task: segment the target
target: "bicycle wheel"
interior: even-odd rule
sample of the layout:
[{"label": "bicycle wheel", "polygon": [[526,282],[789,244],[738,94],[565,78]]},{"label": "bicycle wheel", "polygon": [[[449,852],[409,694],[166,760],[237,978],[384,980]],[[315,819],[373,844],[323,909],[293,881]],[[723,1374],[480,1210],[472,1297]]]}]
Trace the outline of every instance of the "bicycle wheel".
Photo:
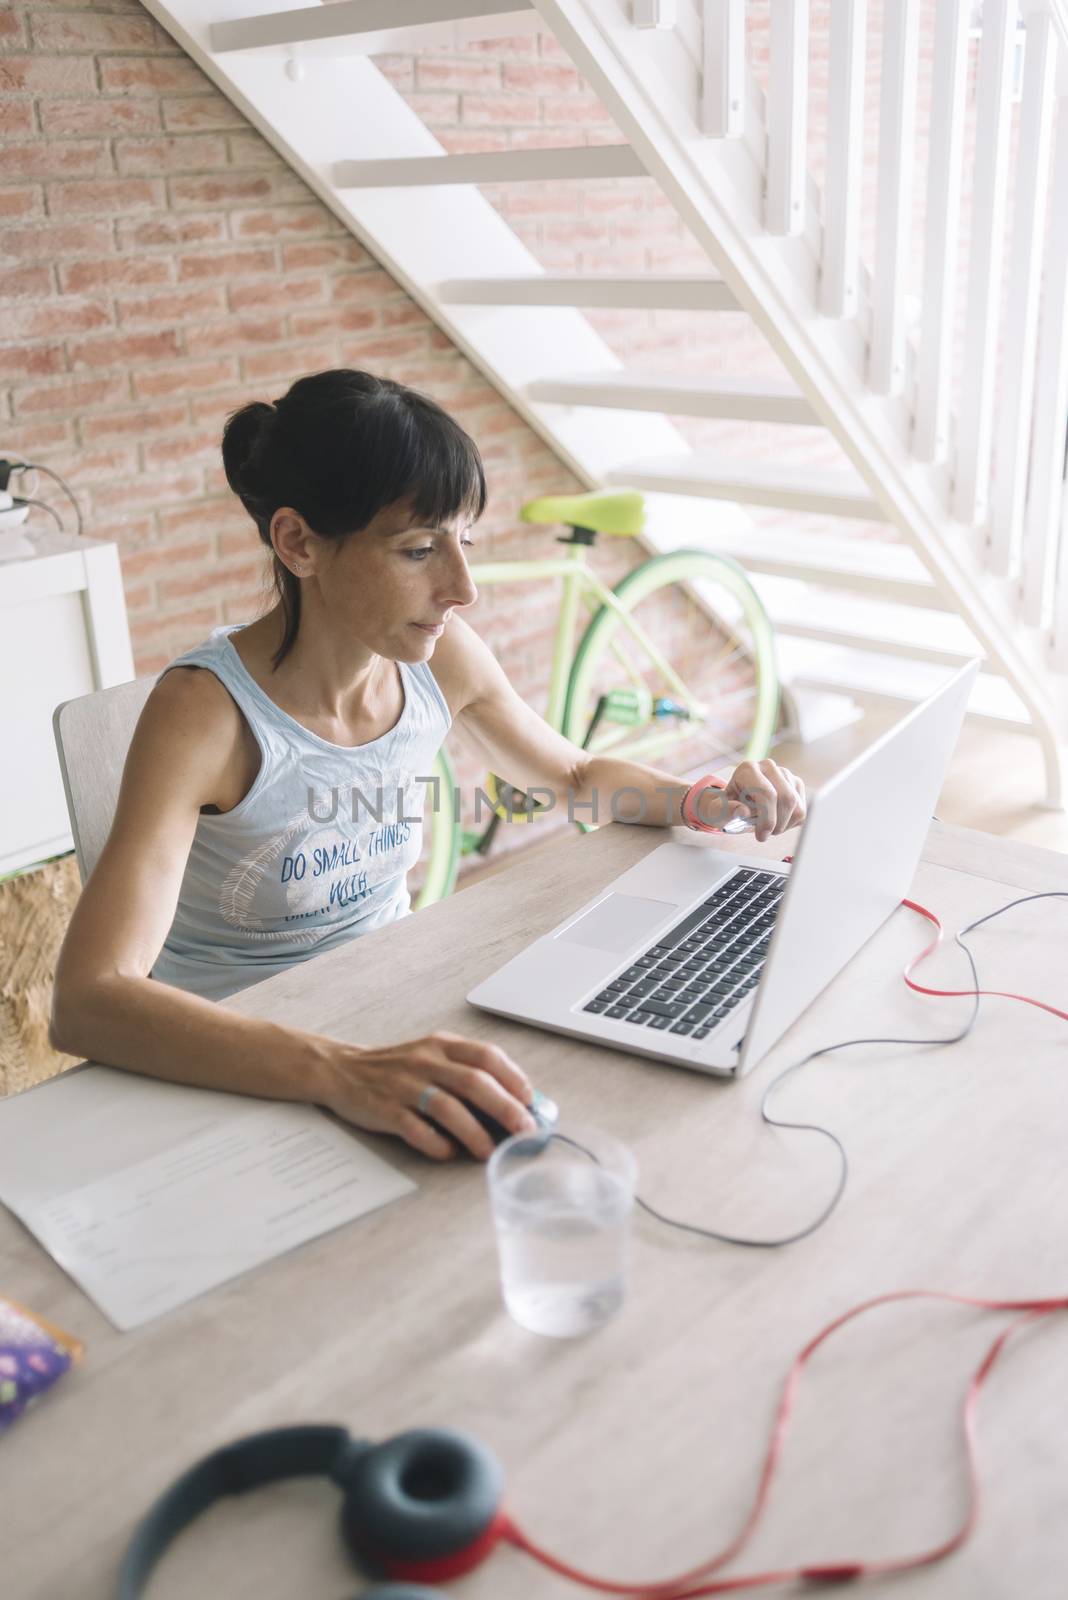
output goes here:
[{"label": "bicycle wheel", "polygon": [[443,748],[434,762],[433,776],[437,781],[436,786],[429,789],[424,817],[429,810],[429,844],[424,881],[415,903],[415,910],[419,910],[449,895],[454,887],[460,859],[460,825],[457,810],[457,789],[455,771]]},{"label": "bicycle wheel", "polygon": [[[563,719],[564,735],[592,752],[664,765],[681,776],[691,769],[765,757],[772,745],[778,721],[779,689],[772,624],[742,568],[730,558],[702,551],[681,550],[652,558],[626,575],[613,590],[619,609],[604,604],[592,617],[578,645],[570,675]],[[597,715],[616,698],[625,705],[630,695],[631,715],[620,724]],[[633,715],[634,705],[644,708],[640,717]]]}]

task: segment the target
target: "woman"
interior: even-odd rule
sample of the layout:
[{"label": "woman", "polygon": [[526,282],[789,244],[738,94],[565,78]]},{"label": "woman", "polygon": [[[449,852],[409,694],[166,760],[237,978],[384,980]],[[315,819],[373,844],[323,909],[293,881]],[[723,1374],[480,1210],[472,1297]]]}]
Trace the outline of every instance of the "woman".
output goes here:
[{"label": "woman", "polygon": [[[404,877],[420,853],[424,779],[452,722],[479,743],[490,767],[519,788],[572,792],[576,808],[627,788],[634,819],[663,826],[681,821],[688,787],[655,768],[588,755],[550,728],[519,698],[489,649],[457,613],[476,599],[465,552],[487,496],[480,456],[469,436],[432,401],[394,382],[339,369],[301,378],[276,404],[251,403],[230,417],[222,437],[225,474],[272,552],[277,604],[252,625],[222,628],[163,671],[145,705],[130,747],[111,833],[72,919],[58,965],[51,1039],[60,1050],[185,1083],[321,1104],[364,1129],[394,1133],[431,1158],[447,1159],[456,1146],[419,1112],[433,1089],[433,1118],[476,1157],[489,1156],[490,1139],[463,1102],[473,1103],[513,1131],[529,1130],[531,1087],[518,1065],[496,1047],[445,1032],[387,1047],[367,1047],[246,1017],[212,1002],[396,918],[410,909]],[[721,814],[758,811],[757,838],[785,830],[804,817],[803,785],[787,771],[767,760],[735,769]]]}]

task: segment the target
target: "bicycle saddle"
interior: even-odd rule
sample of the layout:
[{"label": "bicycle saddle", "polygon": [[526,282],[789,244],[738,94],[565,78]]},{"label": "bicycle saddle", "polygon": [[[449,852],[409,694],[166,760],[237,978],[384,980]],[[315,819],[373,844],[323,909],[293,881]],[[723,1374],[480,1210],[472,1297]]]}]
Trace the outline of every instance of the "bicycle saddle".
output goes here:
[{"label": "bicycle saddle", "polygon": [[644,522],[644,496],[638,491],[623,489],[593,491],[576,495],[542,497],[531,501],[522,507],[519,514],[521,519],[535,524],[560,524],[606,534],[633,536],[641,532]]}]

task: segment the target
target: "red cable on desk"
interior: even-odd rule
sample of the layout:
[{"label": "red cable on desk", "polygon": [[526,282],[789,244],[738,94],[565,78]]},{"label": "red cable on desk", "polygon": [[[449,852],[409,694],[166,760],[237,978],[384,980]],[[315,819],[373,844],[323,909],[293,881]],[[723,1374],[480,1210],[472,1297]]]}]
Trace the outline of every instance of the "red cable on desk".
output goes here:
[{"label": "red cable on desk", "polygon": [[[623,1583],[594,1576],[564,1562],[534,1543],[508,1518],[504,1537],[547,1567],[570,1580],[603,1593],[655,1600],[689,1600],[798,1581],[816,1584],[844,1584],[866,1577],[893,1574],[936,1564],[962,1547],[975,1527],[979,1511],[978,1445],[976,1416],[980,1392],[1003,1349],[1016,1331],[1057,1310],[1068,1310],[1068,1297],[1019,1301],[991,1300],[934,1290],[904,1290],[873,1298],[848,1310],[822,1329],[801,1351],[789,1371],[771,1433],[753,1505],[738,1534],[715,1557],[672,1579],[642,1584]],[[834,1332],[868,1310],[897,1300],[934,1298],[977,1308],[1021,1313],[993,1342],[968,1385],[962,1409],[969,1489],[967,1512],[955,1533],[938,1544],[911,1556],[879,1561],[841,1560],[703,1582],[742,1552],[763,1517],[784,1447],[802,1374],[811,1356]],[[916,902],[904,899],[901,904],[929,920],[937,930],[936,937],[903,969],[904,982],[916,992],[936,996],[977,998],[984,995],[1011,998],[1036,1006],[1068,1022],[1068,1013],[1046,1002],[1013,993],[980,989],[945,990],[921,985],[910,974],[942,942],[943,928],[937,915]]]},{"label": "red cable on desk", "polygon": [[[717,1555],[672,1579],[642,1584],[623,1583],[597,1577],[569,1565],[534,1543],[509,1518],[504,1537],[551,1570],[588,1588],[615,1595],[641,1597],[645,1600],[688,1600],[790,1582],[845,1583],[864,1577],[902,1572],[936,1564],[960,1548],[974,1529],[979,1509],[976,1412],[980,1391],[1010,1337],[1019,1329],[1055,1311],[1068,1310],[1068,1296],[1027,1300],[994,1300],[930,1290],[904,1290],[875,1297],[852,1307],[824,1327],[799,1353],[789,1371],[775,1417],[754,1502],[740,1532]],[[970,1496],[966,1513],[956,1532],[937,1545],[911,1556],[879,1561],[839,1560],[701,1582],[736,1557],[750,1540],[766,1510],[772,1484],[785,1444],[801,1376],[810,1358],[834,1332],[868,1310],[900,1300],[933,1298],[987,1310],[1015,1311],[1021,1314],[995,1339],[969,1382],[962,1409]]]},{"label": "red cable on desk", "polygon": [[913,981],[909,975],[941,942],[943,935],[942,925],[937,915],[915,902],[905,898],[901,904],[927,918],[938,930],[936,937],[923,951],[909,962],[903,973],[905,983],[916,992],[939,997],[965,997],[986,996],[1010,998],[1035,1006],[1068,1022],[1068,1013],[1046,1002],[1030,997],[1008,992],[979,989],[950,990],[927,987]]}]

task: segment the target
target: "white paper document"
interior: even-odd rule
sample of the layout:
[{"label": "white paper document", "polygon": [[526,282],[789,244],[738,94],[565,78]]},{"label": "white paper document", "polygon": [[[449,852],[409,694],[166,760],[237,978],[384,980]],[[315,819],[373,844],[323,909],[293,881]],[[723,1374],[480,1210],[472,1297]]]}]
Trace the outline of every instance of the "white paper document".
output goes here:
[{"label": "white paper document", "polygon": [[125,1332],[296,1246],[413,1190],[417,1187],[315,1108],[166,1084],[101,1067],[91,1067],[0,1104],[0,1197],[117,1327]]}]

